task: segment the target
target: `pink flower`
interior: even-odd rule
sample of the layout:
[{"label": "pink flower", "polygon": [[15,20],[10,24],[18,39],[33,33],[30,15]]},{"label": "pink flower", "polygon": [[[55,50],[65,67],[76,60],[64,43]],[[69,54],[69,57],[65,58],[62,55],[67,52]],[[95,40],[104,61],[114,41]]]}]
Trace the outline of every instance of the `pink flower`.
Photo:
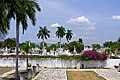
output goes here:
[{"label": "pink flower", "polygon": [[81,60],[106,60],[107,59],[107,55],[102,53],[100,53],[94,50],[88,50],[90,51],[85,51],[81,56]]}]

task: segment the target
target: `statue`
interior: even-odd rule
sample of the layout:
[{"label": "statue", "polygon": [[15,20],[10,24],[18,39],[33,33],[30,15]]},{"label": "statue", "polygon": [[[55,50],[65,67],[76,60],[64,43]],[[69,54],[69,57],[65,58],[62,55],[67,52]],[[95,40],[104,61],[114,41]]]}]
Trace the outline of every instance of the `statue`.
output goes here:
[{"label": "statue", "polygon": [[76,54],[76,49],[74,45],[74,49],[73,53]]}]

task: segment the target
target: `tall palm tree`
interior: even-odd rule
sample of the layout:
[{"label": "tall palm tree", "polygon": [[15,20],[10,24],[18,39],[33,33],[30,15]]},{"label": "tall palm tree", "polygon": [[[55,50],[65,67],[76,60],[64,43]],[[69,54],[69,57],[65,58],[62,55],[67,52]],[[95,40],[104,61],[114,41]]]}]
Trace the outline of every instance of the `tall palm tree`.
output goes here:
[{"label": "tall palm tree", "polygon": [[71,40],[72,36],[73,35],[72,30],[67,30],[66,34],[66,38],[69,43],[69,40]]},{"label": "tall palm tree", "polygon": [[7,10],[8,14],[7,18],[9,19],[14,18],[16,22],[16,80],[18,80],[18,55],[19,41],[19,27],[20,23],[21,23],[23,30],[23,34],[25,29],[26,30],[28,26],[28,22],[27,24],[28,18],[32,21],[32,23],[35,27],[36,17],[35,16],[36,10],[39,11],[41,10],[38,4],[39,3],[37,3],[33,0],[9,0],[7,1],[8,3],[7,2],[8,8],[8,12]]},{"label": "tall palm tree", "polygon": [[44,42],[45,44],[44,40],[50,37],[50,33],[49,35],[50,32],[45,25],[42,29],[42,27],[38,27],[40,28],[38,34],[37,33],[38,40],[40,37],[43,41],[43,50],[44,48]]},{"label": "tall palm tree", "polygon": [[58,38],[60,38],[60,50],[61,48],[61,37],[62,39],[65,35],[66,30],[65,29],[63,26],[59,26],[58,28],[57,26],[57,30],[56,33],[55,33]]}]

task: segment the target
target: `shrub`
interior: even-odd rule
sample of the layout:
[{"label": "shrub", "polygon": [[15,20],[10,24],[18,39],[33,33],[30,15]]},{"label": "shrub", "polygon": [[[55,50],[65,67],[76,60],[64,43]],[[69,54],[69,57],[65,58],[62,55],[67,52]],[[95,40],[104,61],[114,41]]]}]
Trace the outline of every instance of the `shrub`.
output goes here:
[{"label": "shrub", "polygon": [[91,50],[83,52],[83,54],[81,56],[81,60],[106,60],[107,59],[107,55],[103,53],[100,53],[94,50]]}]

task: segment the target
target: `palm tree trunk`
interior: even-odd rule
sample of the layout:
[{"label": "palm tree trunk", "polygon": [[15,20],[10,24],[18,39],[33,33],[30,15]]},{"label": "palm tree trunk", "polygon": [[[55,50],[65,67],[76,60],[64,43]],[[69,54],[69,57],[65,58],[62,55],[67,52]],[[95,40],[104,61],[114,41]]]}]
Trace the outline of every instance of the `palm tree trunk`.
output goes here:
[{"label": "palm tree trunk", "polygon": [[26,70],[28,73],[28,58],[26,56]]},{"label": "palm tree trunk", "polygon": [[43,38],[43,50],[44,48],[44,36]]},{"label": "palm tree trunk", "polygon": [[[26,55],[26,70],[28,73],[28,57]],[[27,41],[27,45],[28,49],[29,50],[29,41]],[[29,51],[28,52],[27,50],[26,54],[28,54]]]},{"label": "palm tree trunk", "polygon": [[18,53],[19,45],[19,23],[16,19],[16,80],[18,80],[19,75],[18,74],[18,58],[19,54],[18,56],[19,52]]},{"label": "palm tree trunk", "polygon": [[60,50],[61,48],[61,36],[60,38]]}]

